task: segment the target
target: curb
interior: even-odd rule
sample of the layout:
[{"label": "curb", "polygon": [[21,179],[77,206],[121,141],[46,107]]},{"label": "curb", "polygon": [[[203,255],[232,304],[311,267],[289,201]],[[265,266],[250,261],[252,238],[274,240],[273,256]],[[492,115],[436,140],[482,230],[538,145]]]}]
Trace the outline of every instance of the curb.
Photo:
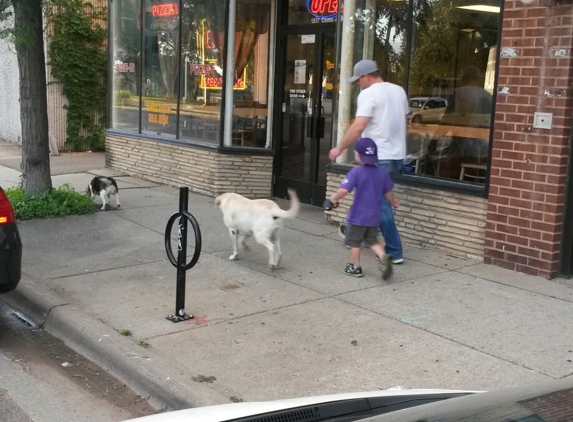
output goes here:
[{"label": "curb", "polygon": [[57,294],[37,286],[36,283],[23,281],[15,291],[1,295],[0,301],[31,320],[47,332],[64,341],[66,345],[89,359],[120,380],[135,392],[148,400],[151,406],[159,410],[179,410],[188,408],[231,403],[230,399],[210,388],[202,385],[194,385],[190,389],[189,382],[185,382],[185,369],[175,367],[166,362],[151,349],[144,349],[105,324],[61,299]]}]

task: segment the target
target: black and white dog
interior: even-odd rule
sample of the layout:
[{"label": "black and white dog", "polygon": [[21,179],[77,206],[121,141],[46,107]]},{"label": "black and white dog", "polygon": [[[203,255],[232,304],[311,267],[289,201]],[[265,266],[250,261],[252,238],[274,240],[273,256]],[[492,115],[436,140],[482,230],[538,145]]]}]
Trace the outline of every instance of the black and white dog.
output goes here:
[{"label": "black and white dog", "polygon": [[116,203],[116,207],[119,208],[121,207],[118,193],[119,191],[116,181],[111,177],[97,176],[92,179],[87,188],[86,193],[90,194],[92,201],[98,194],[101,198],[103,203],[101,210],[105,210],[106,206],[109,202],[109,196],[111,195],[115,196]]}]

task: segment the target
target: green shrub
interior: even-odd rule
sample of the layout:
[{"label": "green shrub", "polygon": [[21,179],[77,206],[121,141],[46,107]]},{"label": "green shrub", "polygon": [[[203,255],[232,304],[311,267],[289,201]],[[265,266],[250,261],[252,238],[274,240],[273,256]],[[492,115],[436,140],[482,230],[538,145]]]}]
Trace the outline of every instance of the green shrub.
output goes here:
[{"label": "green shrub", "polygon": [[118,94],[120,98],[131,98],[131,92],[128,90],[119,90]]},{"label": "green shrub", "polygon": [[34,196],[29,196],[20,188],[10,188],[5,191],[14,209],[17,220],[23,220],[35,218],[50,218],[71,215],[79,215],[92,213],[96,211],[96,204],[91,200],[89,196],[75,192],[76,191],[66,184],[57,189],[51,189]]}]

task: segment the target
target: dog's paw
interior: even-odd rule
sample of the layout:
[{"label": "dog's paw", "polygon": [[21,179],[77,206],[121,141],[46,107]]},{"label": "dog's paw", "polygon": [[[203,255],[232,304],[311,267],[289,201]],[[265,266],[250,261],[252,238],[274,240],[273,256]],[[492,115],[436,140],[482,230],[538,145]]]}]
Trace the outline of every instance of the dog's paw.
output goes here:
[{"label": "dog's paw", "polygon": [[117,208],[121,208],[121,205],[119,204],[118,203]]},{"label": "dog's paw", "polygon": [[268,265],[268,269],[272,271],[275,270],[279,270],[281,267],[278,265]]},{"label": "dog's paw", "polygon": [[230,260],[238,260],[239,258],[240,257],[236,254],[234,254],[230,256],[229,259]]}]

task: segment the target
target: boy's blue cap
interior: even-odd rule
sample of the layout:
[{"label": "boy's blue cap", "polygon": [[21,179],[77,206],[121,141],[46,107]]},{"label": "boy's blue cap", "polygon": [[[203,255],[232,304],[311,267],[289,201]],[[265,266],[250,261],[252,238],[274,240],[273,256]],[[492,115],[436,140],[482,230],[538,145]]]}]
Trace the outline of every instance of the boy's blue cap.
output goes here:
[{"label": "boy's blue cap", "polygon": [[377,152],[377,147],[374,141],[370,138],[362,138],[357,141],[355,147],[355,151],[359,154],[362,164],[367,165],[377,165],[378,161]]}]

